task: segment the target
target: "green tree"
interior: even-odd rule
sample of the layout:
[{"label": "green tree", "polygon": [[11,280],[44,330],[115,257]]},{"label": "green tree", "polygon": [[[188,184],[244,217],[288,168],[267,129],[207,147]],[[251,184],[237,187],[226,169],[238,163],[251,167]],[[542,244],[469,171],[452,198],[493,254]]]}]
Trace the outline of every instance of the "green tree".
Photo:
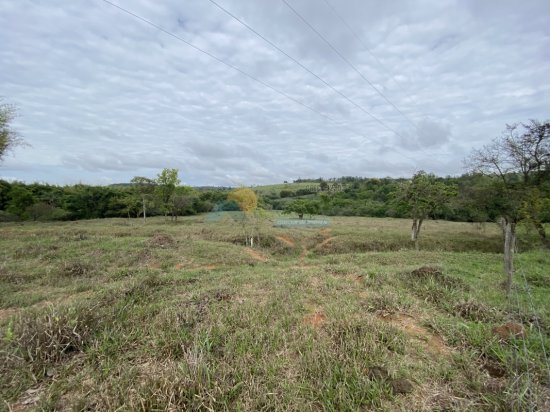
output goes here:
[{"label": "green tree", "polygon": [[468,164],[471,171],[489,176],[489,186],[484,195],[478,197],[478,203],[482,206],[490,205],[502,227],[504,236],[504,269],[506,276],[506,282],[507,294],[511,292],[514,270],[513,258],[516,241],[516,226],[522,218],[528,220],[536,227],[543,244],[549,247],[545,231],[541,221],[541,213],[544,202],[541,198],[541,192],[548,184],[550,169],[550,122],[540,122],[532,119],[529,123],[508,125],[500,137],[494,139],[492,143],[474,151],[468,160]]},{"label": "green tree", "polygon": [[283,212],[285,214],[296,213],[301,221],[305,213],[311,215],[318,213],[319,207],[316,202],[312,202],[302,199],[298,199],[293,201],[288,204]]},{"label": "green tree", "polygon": [[[173,212],[172,202],[173,198],[176,188],[180,183],[180,179],[178,177],[178,169],[170,169],[166,168],[161,171],[158,175],[156,181],[157,185],[155,191],[160,202],[166,218],[169,212]],[[171,218],[174,219],[173,213]]]},{"label": "green tree", "polygon": [[146,221],[147,213],[147,204],[149,200],[153,194],[155,190],[156,184],[156,180],[145,177],[137,176],[130,180],[136,193],[141,200],[143,216],[144,221]]},{"label": "green tree", "polygon": [[15,106],[4,103],[0,99],[0,161],[4,159],[5,154],[17,146],[23,144],[23,142],[18,133],[12,126],[12,124],[17,112]]},{"label": "green tree", "polygon": [[27,208],[31,206],[35,203],[35,199],[31,191],[22,185],[15,185],[11,187],[10,195],[10,199],[7,205],[6,211],[11,214],[15,215],[22,219],[27,218]]},{"label": "green tree", "polygon": [[419,245],[419,237],[422,225],[424,220],[442,210],[456,193],[456,188],[445,184],[437,179],[435,175],[427,173],[423,171],[418,171],[410,181],[404,183],[401,188],[395,195],[395,199],[396,207],[403,213],[412,218],[411,240],[415,242],[415,247],[418,251]]}]

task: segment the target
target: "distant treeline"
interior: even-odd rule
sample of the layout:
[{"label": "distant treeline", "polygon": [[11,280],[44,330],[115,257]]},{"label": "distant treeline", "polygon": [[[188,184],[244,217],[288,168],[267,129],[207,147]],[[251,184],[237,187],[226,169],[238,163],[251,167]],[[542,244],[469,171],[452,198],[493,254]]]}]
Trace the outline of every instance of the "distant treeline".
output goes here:
[{"label": "distant treeline", "polygon": [[[137,217],[142,216],[142,201],[143,193],[138,190],[138,185],[91,186],[82,184],[69,186],[59,186],[35,183],[31,184],[26,184],[19,182],[8,182],[0,180],[0,221],[31,220],[70,220],[118,217]],[[188,187],[180,186],[175,188],[170,201],[170,212],[180,216],[189,215],[211,211],[215,205],[226,200],[227,190],[218,189],[198,190]],[[147,216],[161,215],[166,214],[166,206],[162,199],[151,192],[147,199]]]},{"label": "distant treeline", "polygon": [[[31,220],[69,220],[117,217],[137,217],[142,216],[144,194],[139,185],[127,184],[108,186],[94,186],[84,185],[60,186],[41,184],[27,184],[0,180],[0,221]],[[294,191],[292,183],[280,191],[263,192],[258,188],[259,206],[265,209],[285,210],[292,201],[301,199],[308,204],[308,209],[324,215],[337,216],[408,217],[394,200],[407,179],[399,178],[378,178],[344,177],[333,179],[300,179],[294,182],[303,184]],[[236,205],[227,199],[230,188],[194,188],[179,185],[168,200],[156,195],[156,190],[146,194],[147,216],[166,215],[184,216],[213,211],[234,210]],[[447,205],[434,214],[431,218],[459,221],[482,222],[497,219],[499,211],[490,207],[480,208],[479,203],[471,199],[472,189],[482,187],[485,176],[468,174],[458,177],[442,177],[437,180],[455,188],[458,194]],[[550,183],[542,187],[542,203],[540,219],[544,222],[550,222]],[[312,184],[303,188],[305,182]]]}]

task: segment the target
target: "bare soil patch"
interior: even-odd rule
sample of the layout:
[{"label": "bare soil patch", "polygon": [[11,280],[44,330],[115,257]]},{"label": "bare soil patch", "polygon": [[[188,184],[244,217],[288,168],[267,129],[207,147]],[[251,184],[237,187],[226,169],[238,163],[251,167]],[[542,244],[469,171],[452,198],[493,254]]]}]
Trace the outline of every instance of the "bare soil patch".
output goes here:
[{"label": "bare soil patch", "polygon": [[320,243],[315,247],[317,248],[321,248],[323,247],[336,238],[336,236],[332,236],[325,239]]},{"label": "bare soil patch", "polygon": [[405,332],[408,335],[423,343],[424,347],[431,352],[434,353],[446,355],[450,355],[451,351],[444,341],[439,335],[433,334],[419,324],[417,320],[411,315],[400,313],[396,313],[384,316],[383,314],[380,318]]},{"label": "bare soil patch", "polygon": [[307,315],[304,318],[304,322],[309,325],[316,329],[317,329],[323,326],[323,325],[326,321],[326,316],[321,309],[315,312],[315,313]]},{"label": "bare soil patch", "polygon": [[502,341],[507,341],[515,337],[519,337],[523,338],[526,336],[526,332],[524,326],[518,323],[509,322],[501,326],[493,328],[492,331],[493,335],[498,337]]},{"label": "bare soil patch", "polygon": [[286,245],[290,247],[295,247],[295,242],[289,237],[285,235],[278,235],[280,236],[275,236],[276,239],[280,241]]},{"label": "bare soil patch", "polygon": [[246,253],[251,257],[258,261],[263,262],[267,262],[269,259],[261,253],[249,247],[246,247],[245,250]]}]

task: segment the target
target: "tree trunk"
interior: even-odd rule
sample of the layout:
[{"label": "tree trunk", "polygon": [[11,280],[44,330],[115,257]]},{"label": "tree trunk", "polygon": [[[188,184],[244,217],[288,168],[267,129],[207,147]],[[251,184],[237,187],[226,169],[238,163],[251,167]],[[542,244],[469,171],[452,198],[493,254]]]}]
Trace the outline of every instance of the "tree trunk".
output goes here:
[{"label": "tree trunk", "polygon": [[547,237],[546,234],[545,229],[543,225],[539,220],[533,222],[536,229],[538,233],[542,243],[545,248],[550,248],[550,242]]},{"label": "tree trunk", "polygon": [[417,218],[413,218],[413,222],[411,236],[411,240],[414,241],[415,245],[415,250],[419,250],[419,235],[423,221],[422,217],[418,219]]},{"label": "tree trunk", "polygon": [[143,218],[145,222],[146,220],[146,204],[145,197],[142,198],[143,210]]},{"label": "tree trunk", "polygon": [[415,250],[418,251],[419,249],[419,236],[421,228],[423,221],[423,219],[419,219],[418,222],[417,229],[416,227],[415,242]]},{"label": "tree trunk", "polygon": [[510,295],[512,287],[514,268],[513,261],[514,249],[516,241],[516,237],[515,228],[516,224],[511,222],[507,220],[504,226],[505,237],[504,244],[504,268],[506,277],[506,286],[507,294]]}]

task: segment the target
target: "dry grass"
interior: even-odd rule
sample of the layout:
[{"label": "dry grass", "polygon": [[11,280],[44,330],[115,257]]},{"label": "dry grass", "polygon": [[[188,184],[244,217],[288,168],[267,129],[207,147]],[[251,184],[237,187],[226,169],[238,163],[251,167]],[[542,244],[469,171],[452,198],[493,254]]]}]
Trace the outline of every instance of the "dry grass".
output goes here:
[{"label": "dry grass", "polygon": [[[210,222],[205,215],[170,224],[160,219],[141,221],[116,220],[38,224],[3,224],[0,242],[0,318],[1,396],[5,401],[0,410],[215,410],[272,411],[337,410],[505,410],[544,402],[542,351],[525,294],[519,294],[520,307],[513,312],[513,321],[525,325],[529,361],[514,365],[514,340],[500,342],[490,331],[507,320],[509,305],[502,292],[493,286],[501,280],[499,228],[480,230],[466,223],[427,222],[418,253],[408,239],[409,221],[393,219],[333,218],[330,230],[272,228],[269,221],[260,222],[260,240],[252,250],[244,246],[242,227],[231,220]],[[535,251],[520,255],[517,263],[533,281],[532,290],[539,323],[549,325],[550,309],[547,302],[549,257]],[[526,372],[530,373],[531,387],[527,388]],[[543,340],[549,353],[547,333]]]}]

